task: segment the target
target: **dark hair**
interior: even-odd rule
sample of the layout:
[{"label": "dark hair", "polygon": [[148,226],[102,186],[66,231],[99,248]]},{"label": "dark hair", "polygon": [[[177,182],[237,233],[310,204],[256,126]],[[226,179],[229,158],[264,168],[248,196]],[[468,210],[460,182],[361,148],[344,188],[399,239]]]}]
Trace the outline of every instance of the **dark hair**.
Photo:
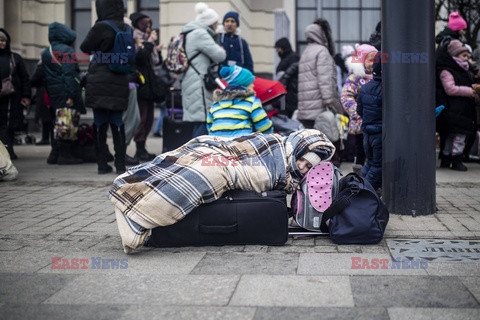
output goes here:
[{"label": "dark hair", "polygon": [[322,18],[317,18],[313,23],[319,25],[322,29],[326,37],[328,46],[328,47],[329,52],[333,57],[335,53],[335,49],[332,37],[332,34],[330,26],[328,21]]}]

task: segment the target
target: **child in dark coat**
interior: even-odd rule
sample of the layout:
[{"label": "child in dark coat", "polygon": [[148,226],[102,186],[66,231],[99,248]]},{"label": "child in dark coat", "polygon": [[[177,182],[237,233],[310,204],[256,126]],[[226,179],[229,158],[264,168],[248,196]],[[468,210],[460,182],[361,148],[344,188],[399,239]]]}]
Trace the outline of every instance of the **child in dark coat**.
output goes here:
[{"label": "child in dark coat", "polygon": [[381,55],[379,51],[374,59],[373,70],[373,80],[362,86],[357,99],[357,111],[363,120],[361,127],[363,134],[363,143],[367,161],[361,171],[364,178],[369,181],[375,190],[379,189],[382,184],[382,90],[381,67]]}]

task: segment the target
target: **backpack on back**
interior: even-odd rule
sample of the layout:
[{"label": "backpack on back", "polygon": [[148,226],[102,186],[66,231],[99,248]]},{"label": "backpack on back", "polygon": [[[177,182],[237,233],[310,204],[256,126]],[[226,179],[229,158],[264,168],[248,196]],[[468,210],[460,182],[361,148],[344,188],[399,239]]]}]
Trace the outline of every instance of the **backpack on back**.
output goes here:
[{"label": "backpack on back", "polygon": [[331,205],[338,192],[340,172],[331,162],[322,162],[311,168],[302,180],[300,184],[300,189],[292,196],[292,206],[293,216],[298,225],[305,229],[312,231],[320,231],[321,223],[323,214]]},{"label": "backpack on back", "polygon": [[387,208],[368,181],[353,173],[351,173],[341,179],[339,183],[339,192],[331,205],[323,214],[320,228],[322,232],[329,232],[331,240],[337,244],[375,244],[382,240],[389,218],[389,213]]},{"label": "backpack on back", "polygon": [[119,29],[114,22],[107,20],[103,21],[108,24],[115,32],[115,37],[114,46],[111,58],[111,63],[108,64],[109,69],[114,72],[121,73],[125,73],[133,71],[134,67],[136,50],[135,52],[135,42],[133,38],[131,29],[127,24],[125,32]]},{"label": "backpack on back", "polygon": [[[179,74],[184,73],[188,68],[189,64],[189,58],[187,57],[185,47],[186,41],[186,37],[189,32],[183,33],[171,37],[167,50],[167,55],[165,61],[165,66],[167,70]],[[190,60],[192,60],[200,53],[198,53],[191,57]]]}]

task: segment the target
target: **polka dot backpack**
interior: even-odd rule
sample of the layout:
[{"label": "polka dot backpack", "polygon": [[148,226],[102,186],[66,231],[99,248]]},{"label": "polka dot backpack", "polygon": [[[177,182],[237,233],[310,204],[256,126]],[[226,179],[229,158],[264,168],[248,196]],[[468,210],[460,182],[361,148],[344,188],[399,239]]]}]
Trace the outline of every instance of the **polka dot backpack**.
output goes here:
[{"label": "polka dot backpack", "polygon": [[330,162],[325,161],[311,168],[302,180],[299,188],[293,196],[291,205],[294,219],[300,227],[312,231],[316,231],[320,232],[320,225],[322,218],[322,214],[329,208],[338,192],[339,186],[339,179],[340,173],[338,169]]}]

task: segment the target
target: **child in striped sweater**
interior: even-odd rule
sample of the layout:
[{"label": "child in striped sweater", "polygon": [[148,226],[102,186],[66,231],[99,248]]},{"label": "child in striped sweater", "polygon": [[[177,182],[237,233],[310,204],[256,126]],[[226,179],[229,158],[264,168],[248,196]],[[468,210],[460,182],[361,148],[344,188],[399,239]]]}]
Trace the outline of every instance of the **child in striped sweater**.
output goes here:
[{"label": "child in striped sweater", "polygon": [[235,65],[231,65],[220,70],[220,75],[229,85],[223,90],[216,89],[213,94],[214,103],[207,115],[207,128],[210,135],[229,137],[237,137],[249,134],[255,131],[265,133],[269,133],[273,132],[273,125],[262,106],[260,99],[256,97],[253,86],[254,76],[249,70]]}]

